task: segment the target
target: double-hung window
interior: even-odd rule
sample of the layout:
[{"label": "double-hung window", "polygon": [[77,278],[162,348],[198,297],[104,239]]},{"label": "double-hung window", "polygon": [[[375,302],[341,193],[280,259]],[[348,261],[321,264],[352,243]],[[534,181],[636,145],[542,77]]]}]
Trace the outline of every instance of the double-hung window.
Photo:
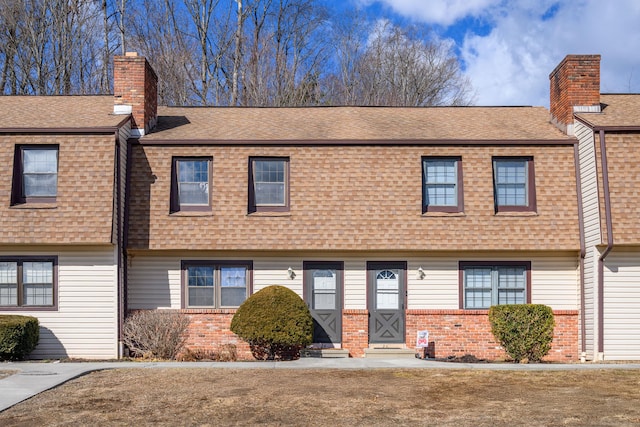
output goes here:
[{"label": "double-hung window", "polygon": [[499,263],[481,262],[460,262],[461,296],[461,306],[466,309],[488,309],[491,305],[508,304],[524,304],[530,302],[530,262],[503,262]]},{"label": "double-hung window", "polygon": [[30,146],[17,146],[14,170],[14,184],[12,194],[12,203],[15,204],[35,202],[55,202],[57,197],[58,167],[58,146],[40,145],[32,145]]},{"label": "double-hung window", "polygon": [[423,186],[423,213],[428,212],[463,212],[463,206],[462,172],[461,161],[461,157],[422,157]]},{"label": "double-hung window", "polygon": [[511,158],[504,157],[493,159],[494,184],[494,200],[496,212],[507,211],[535,211],[536,207],[534,169],[533,158],[529,157],[519,157]]},{"label": "double-hung window", "polygon": [[20,258],[0,258],[0,310],[22,310],[55,309],[56,278],[57,262],[56,258]]},{"label": "double-hung window", "polygon": [[217,308],[238,307],[250,294],[252,263],[248,261],[233,262],[229,261],[183,261],[182,265],[183,277],[183,308]]},{"label": "double-hung window", "polygon": [[278,212],[289,211],[289,158],[262,158],[254,157],[250,158],[249,171],[249,212],[272,211]]},{"label": "double-hung window", "polygon": [[209,211],[211,207],[210,185],[211,181],[211,170],[212,158],[173,158],[173,170],[171,200],[171,208],[172,212],[181,211]]}]

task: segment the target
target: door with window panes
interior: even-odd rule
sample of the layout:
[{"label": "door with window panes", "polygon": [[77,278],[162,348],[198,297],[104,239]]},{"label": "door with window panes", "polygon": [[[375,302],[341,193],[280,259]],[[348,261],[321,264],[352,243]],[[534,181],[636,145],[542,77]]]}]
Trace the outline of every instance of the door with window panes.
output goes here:
[{"label": "door with window panes", "polygon": [[343,279],[343,262],[304,262],[304,298],[310,310],[314,325],[313,342],[324,344],[340,344],[341,338],[342,299]]},{"label": "door with window panes", "polygon": [[405,332],[406,262],[367,262],[369,323],[369,342],[373,344],[405,343]]}]

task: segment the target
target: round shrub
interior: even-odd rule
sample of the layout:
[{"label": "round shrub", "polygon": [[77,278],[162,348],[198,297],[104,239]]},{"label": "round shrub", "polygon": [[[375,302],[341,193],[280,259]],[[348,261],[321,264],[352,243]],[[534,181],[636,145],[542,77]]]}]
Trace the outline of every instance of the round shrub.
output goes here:
[{"label": "round shrub", "polygon": [[313,322],[309,309],[301,298],[293,291],[283,286],[269,286],[250,296],[238,309],[231,322],[231,331],[250,344],[254,356],[258,359],[291,359],[299,356],[299,350],[312,343]]},{"label": "round shrub", "polygon": [[489,319],[493,335],[513,360],[519,362],[526,359],[530,362],[538,362],[550,351],[555,322],[551,307],[538,304],[518,304],[514,305],[500,305],[492,306],[489,310]]},{"label": "round shrub", "polygon": [[37,318],[31,316],[11,315],[0,315],[0,360],[18,360],[23,359],[34,350],[38,343],[39,339],[39,322]]}]

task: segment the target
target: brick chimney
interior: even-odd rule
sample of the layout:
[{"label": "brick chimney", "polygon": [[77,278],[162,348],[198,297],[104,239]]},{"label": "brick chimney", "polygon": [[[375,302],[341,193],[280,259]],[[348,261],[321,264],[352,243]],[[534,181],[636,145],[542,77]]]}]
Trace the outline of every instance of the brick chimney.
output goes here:
[{"label": "brick chimney", "polygon": [[139,137],[145,135],[155,126],[157,118],[157,76],[152,68],[145,58],[134,52],[128,52],[123,56],[114,56],[114,114],[132,114],[133,119],[131,137]]},{"label": "brick chimney", "polygon": [[567,55],[549,76],[550,82],[550,100],[551,122],[569,135],[573,135],[573,112],[600,112],[600,55]]}]

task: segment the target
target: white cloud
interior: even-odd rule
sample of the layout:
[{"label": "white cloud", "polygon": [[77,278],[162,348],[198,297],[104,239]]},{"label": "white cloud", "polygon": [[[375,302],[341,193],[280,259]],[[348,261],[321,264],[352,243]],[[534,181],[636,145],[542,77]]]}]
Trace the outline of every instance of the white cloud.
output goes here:
[{"label": "white cloud", "polygon": [[[469,16],[473,16],[481,12],[489,6],[499,3],[501,0],[379,0],[378,2],[385,4],[399,14],[432,24],[445,25],[450,25],[459,19]],[[375,0],[370,0],[365,3],[373,3]]]},{"label": "white cloud", "polygon": [[[458,46],[465,69],[477,92],[477,105],[548,105],[549,87],[548,75],[566,54],[601,54],[601,92],[640,92],[640,0],[522,0],[501,2],[477,0],[466,2],[425,1],[415,0],[383,0],[398,12],[427,23],[454,22],[437,16],[447,15],[458,20],[470,16],[477,17],[490,24],[491,30],[483,35],[474,34],[473,28],[468,28],[462,44]],[[419,13],[419,9],[429,7],[431,11]]]},{"label": "white cloud", "polygon": [[461,58],[466,65],[466,72],[478,91],[478,105],[517,105],[521,104],[548,105],[548,75],[566,54],[601,54],[601,92],[627,92],[640,90],[640,58],[636,53],[640,47],[640,3],[634,0],[620,0],[605,2],[599,0],[559,1],[555,14],[547,19],[541,19],[550,6],[551,2],[541,2],[531,7],[521,5],[504,9],[495,21],[493,30],[487,36],[467,35],[461,48]]}]

